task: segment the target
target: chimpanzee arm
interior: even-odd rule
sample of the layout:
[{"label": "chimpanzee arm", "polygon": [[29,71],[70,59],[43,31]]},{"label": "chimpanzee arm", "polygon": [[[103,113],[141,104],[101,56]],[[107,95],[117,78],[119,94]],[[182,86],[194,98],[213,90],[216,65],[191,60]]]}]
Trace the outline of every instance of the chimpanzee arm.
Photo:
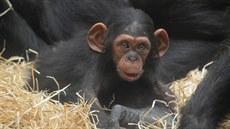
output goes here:
[{"label": "chimpanzee arm", "polygon": [[226,51],[224,51],[220,58],[215,62],[207,75],[204,79],[200,84],[195,92],[182,111],[182,118],[181,120],[179,129],[216,129],[216,128],[221,120],[225,118],[226,114],[229,113],[230,109],[230,100],[229,102],[230,94],[230,50],[229,46],[228,46]]},{"label": "chimpanzee arm", "polygon": [[151,106],[149,106],[142,108],[131,108],[126,106],[120,105],[115,105],[112,107],[112,111],[110,115],[110,125],[113,125],[114,129],[116,129],[120,127],[131,128],[131,129],[138,128],[138,126],[136,125],[130,126],[132,125],[128,125],[128,123],[136,123],[136,124],[141,120],[151,123],[153,123],[157,121],[157,118],[160,118],[167,121],[167,123],[171,123],[166,125],[168,126],[166,127],[170,127],[172,122],[174,119],[174,115],[172,111],[174,110],[175,106],[175,104],[171,102],[174,100],[174,97],[168,95],[170,94],[172,95],[171,91],[165,86],[161,84],[160,84],[156,81],[152,80],[156,97],[157,98],[160,100],[162,100],[168,104],[170,104],[167,106],[161,102],[160,102],[156,100],[153,103],[152,109]]}]

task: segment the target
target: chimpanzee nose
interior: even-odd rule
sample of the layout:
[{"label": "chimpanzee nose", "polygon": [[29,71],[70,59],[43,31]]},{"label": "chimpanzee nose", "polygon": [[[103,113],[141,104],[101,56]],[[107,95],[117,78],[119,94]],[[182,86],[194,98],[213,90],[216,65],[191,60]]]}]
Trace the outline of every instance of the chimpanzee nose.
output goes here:
[{"label": "chimpanzee nose", "polygon": [[128,53],[128,59],[133,62],[138,60],[139,58],[138,54],[136,52],[132,51],[131,51],[129,52]]}]

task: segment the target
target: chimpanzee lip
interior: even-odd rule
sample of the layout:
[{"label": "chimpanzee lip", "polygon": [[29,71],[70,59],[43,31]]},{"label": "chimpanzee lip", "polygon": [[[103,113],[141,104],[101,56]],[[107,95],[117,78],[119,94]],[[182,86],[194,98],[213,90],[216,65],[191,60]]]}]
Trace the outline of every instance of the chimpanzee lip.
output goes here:
[{"label": "chimpanzee lip", "polygon": [[140,74],[131,73],[124,73],[129,77],[136,77]]}]

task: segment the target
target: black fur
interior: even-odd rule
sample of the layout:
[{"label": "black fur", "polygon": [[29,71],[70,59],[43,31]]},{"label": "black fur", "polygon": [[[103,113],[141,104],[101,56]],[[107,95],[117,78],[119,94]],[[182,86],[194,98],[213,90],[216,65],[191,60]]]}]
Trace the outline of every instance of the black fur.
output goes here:
[{"label": "black fur", "polygon": [[225,118],[228,113],[230,113],[230,100],[229,102],[230,94],[230,59],[230,49],[229,45],[227,46],[226,46],[225,50],[221,50],[221,55],[217,61],[215,61],[213,65],[204,79],[199,85],[194,93],[191,98],[183,109],[182,112],[182,116],[179,129],[215,129],[217,128],[219,123]]},{"label": "black fur", "polygon": [[[7,58],[14,55],[25,55],[25,50],[29,48],[31,48],[35,50],[37,50],[40,48],[45,47],[46,44],[38,37],[36,35],[34,32],[27,23],[17,12],[12,9],[9,11],[4,15],[0,17],[0,50],[3,50],[4,46],[6,49],[2,56],[7,57]],[[2,13],[7,10],[7,9],[11,7],[4,1],[6,0],[0,0],[0,13]]]}]

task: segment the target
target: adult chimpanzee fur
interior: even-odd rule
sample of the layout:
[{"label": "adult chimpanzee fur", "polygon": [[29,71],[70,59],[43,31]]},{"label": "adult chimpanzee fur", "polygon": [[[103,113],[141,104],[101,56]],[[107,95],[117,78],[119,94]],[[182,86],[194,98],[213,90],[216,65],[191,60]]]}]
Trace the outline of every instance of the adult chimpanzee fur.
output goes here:
[{"label": "adult chimpanzee fur", "polygon": [[202,82],[200,83],[195,92],[182,111],[182,116],[179,129],[215,129],[217,128],[219,123],[225,118],[228,113],[230,113],[230,100],[229,102],[230,94],[230,46],[226,44],[226,48],[221,50],[221,54],[218,60],[216,60],[211,68],[210,68],[208,73]]},{"label": "adult chimpanzee fur", "polygon": [[[0,0],[0,14],[2,14],[2,16],[0,16],[0,49],[2,52],[3,48],[7,48],[6,49],[2,56],[7,57],[7,58],[14,55],[24,55],[26,49],[31,48],[35,50],[37,50],[42,47],[45,46],[46,46],[46,44],[42,39],[37,36],[32,28],[28,25],[27,21],[18,14],[17,11],[13,10],[8,3],[4,0]],[[3,12],[11,8],[7,13],[3,15]],[[23,9],[23,7],[20,7],[20,9]],[[34,18],[30,18],[31,20]]]}]

